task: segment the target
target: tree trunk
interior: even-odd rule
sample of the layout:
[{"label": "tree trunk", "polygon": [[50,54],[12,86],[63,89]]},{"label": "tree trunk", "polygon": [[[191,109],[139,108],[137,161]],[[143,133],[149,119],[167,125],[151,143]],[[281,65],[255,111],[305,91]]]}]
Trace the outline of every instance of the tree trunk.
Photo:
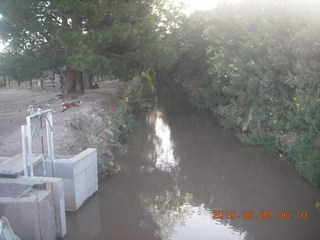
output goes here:
[{"label": "tree trunk", "polygon": [[68,96],[75,97],[77,88],[77,71],[69,67],[67,67],[66,79],[64,89],[63,95],[66,97]]},{"label": "tree trunk", "polygon": [[249,111],[248,118],[243,124],[241,127],[242,132],[248,132],[249,130],[249,126],[252,119],[252,117],[253,107],[251,106]]},{"label": "tree trunk", "polygon": [[40,80],[40,85],[41,89],[45,89],[44,84],[44,79],[42,76]]},{"label": "tree trunk", "polygon": [[[84,87],[82,73],[81,71],[78,71],[68,66],[66,66],[66,73],[64,91],[64,97],[72,97],[70,98],[76,97],[84,93]],[[72,31],[75,32],[80,32],[82,29],[82,18],[78,16],[74,16],[72,19]],[[67,55],[69,47],[70,49],[74,48],[72,45],[65,47],[65,52]],[[67,26],[68,25],[67,18],[64,18],[62,24]]]},{"label": "tree trunk", "polygon": [[83,73],[83,79],[84,85],[84,89],[92,89],[93,78],[93,74],[89,73]]},{"label": "tree trunk", "polygon": [[34,89],[33,88],[32,80],[29,80],[29,83],[30,89]]},{"label": "tree trunk", "polygon": [[66,75],[64,91],[64,96],[66,96],[75,97],[76,95],[77,75],[77,71],[69,67],[67,67],[66,71]]},{"label": "tree trunk", "polygon": [[64,92],[64,96],[67,97],[76,97],[84,93],[84,89],[82,76],[82,72],[80,71],[75,70],[69,67],[67,67],[66,72],[65,83]]},{"label": "tree trunk", "polygon": [[81,71],[77,71],[77,80],[76,91],[78,95],[80,95],[84,94],[84,86],[83,77],[83,73]]}]

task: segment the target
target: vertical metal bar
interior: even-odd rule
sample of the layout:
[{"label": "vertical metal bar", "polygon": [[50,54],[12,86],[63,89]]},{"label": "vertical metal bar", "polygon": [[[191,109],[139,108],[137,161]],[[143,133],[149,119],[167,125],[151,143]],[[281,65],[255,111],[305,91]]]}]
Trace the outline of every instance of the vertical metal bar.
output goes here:
[{"label": "vertical metal bar", "polygon": [[30,167],[30,176],[33,177],[34,175],[33,163],[32,146],[32,138],[31,123],[31,119],[29,115],[28,117],[26,117],[27,124],[26,127],[28,129],[26,129],[28,145],[28,154],[29,152],[28,156]]},{"label": "vertical metal bar", "polygon": [[50,112],[49,115],[50,132],[50,138],[51,146],[50,144],[51,152],[51,158],[53,161],[55,157],[54,154],[54,148],[53,133],[53,123],[52,112]]},{"label": "vertical metal bar", "polygon": [[21,128],[22,147],[23,164],[24,168],[24,175],[25,177],[29,177],[28,165],[27,158],[26,140],[26,126],[24,125],[22,125]]},{"label": "vertical metal bar", "polygon": [[44,147],[43,132],[42,118],[42,114],[41,113],[39,117],[40,125],[40,131],[41,145],[42,157],[43,171],[43,175],[46,176],[47,176],[46,171],[45,160]]},{"label": "vertical metal bar", "polygon": [[46,117],[46,122],[47,138],[48,156],[49,162],[50,160],[51,172],[53,178],[54,176],[54,166],[53,162],[54,158],[54,152],[53,137],[53,133],[52,116],[52,112],[49,112]]}]

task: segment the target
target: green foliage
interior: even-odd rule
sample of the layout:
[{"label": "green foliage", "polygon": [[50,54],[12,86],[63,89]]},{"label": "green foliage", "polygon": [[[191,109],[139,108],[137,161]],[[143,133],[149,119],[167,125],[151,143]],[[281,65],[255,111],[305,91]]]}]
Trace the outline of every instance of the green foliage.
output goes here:
[{"label": "green foliage", "polygon": [[239,133],[237,135],[242,142],[247,146],[263,146],[267,148],[270,151],[274,153],[283,153],[283,149],[279,146],[281,146],[279,141],[276,137],[267,135],[263,135],[258,133],[245,134]]},{"label": "green foliage", "polygon": [[236,130],[240,127],[236,124],[235,118],[234,120],[234,117],[230,116],[230,117],[222,119],[220,121],[222,125],[225,129],[232,130]]},{"label": "green foliage", "polygon": [[[135,116],[134,114],[142,110],[144,105],[145,100],[143,99],[144,95],[144,83],[141,78],[137,77],[130,81],[126,84],[125,89],[123,96],[118,105],[116,109],[113,111],[112,118],[109,123],[111,129],[113,133],[113,139],[115,144],[114,146],[118,149],[120,153],[126,153],[127,149],[126,139],[127,139],[129,133],[131,133],[136,125]],[[152,79],[149,74],[145,73],[144,78],[148,78]]]},{"label": "green foliage", "polygon": [[143,101],[143,91],[144,85],[140,78],[135,78],[135,79],[129,82],[127,89],[124,95],[123,96],[124,104],[128,105],[133,112],[137,112],[141,110],[142,105]]},{"label": "green foliage", "polygon": [[[66,65],[67,67],[79,71],[130,79],[143,69],[152,69],[158,71],[168,68],[175,59],[175,50],[168,38],[168,34],[176,27],[181,15],[178,11],[178,7],[171,4],[164,0],[150,1],[135,0],[131,1],[116,1],[110,0],[100,1],[96,0],[90,1],[79,0],[49,1],[28,0],[24,1],[10,0],[2,0],[0,6],[0,37],[4,42],[8,42],[10,51],[24,56],[27,50],[35,53],[36,65],[42,62],[50,63],[50,69]],[[27,59],[21,58],[21,60],[29,61]]]},{"label": "green foliage", "polygon": [[38,74],[41,68],[41,65],[35,57],[31,52],[24,52],[23,54],[13,53],[4,53],[0,54],[0,70],[1,74],[6,75],[12,76],[14,79],[20,82],[26,80],[30,80]]},{"label": "green foliage", "polygon": [[217,106],[220,102],[218,101],[216,96],[217,96],[218,92],[213,89],[209,87],[200,87],[191,93],[191,101],[196,105],[197,105],[202,108],[209,108]]},{"label": "green foliage", "polygon": [[[220,105],[232,105],[239,109],[247,109],[246,115],[241,111],[235,111],[223,121],[227,127],[239,129],[244,122],[249,128],[249,134],[239,136],[247,145],[264,145],[272,151],[285,154],[280,138],[286,133],[295,132],[299,136],[316,135],[320,133],[320,36],[319,28],[320,24],[319,14],[315,12],[315,1],[307,0],[302,3],[295,1],[264,0],[260,1],[244,0],[237,4],[222,4],[210,11],[199,11],[183,20],[181,26],[173,35],[177,42],[178,57],[169,72],[170,80],[188,89],[191,93],[192,102],[201,107],[211,108]],[[293,150],[296,154],[292,158],[296,160],[296,167],[314,184],[320,184],[319,175],[320,171],[314,150],[314,138],[302,141],[300,149],[297,142]]]},{"label": "green foliage", "polygon": [[109,169],[110,173],[110,175],[112,175],[116,174],[121,171],[121,168],[119,164],[115,163],[112,161],[108,161],[108,164],[107,165]]},{"label": "green foliage", "polygon": [[295,141],[291,147],[289,154],[294,161],[297,169],[298,169],[299,173],[316,186],[319,186],[320,182],[320,153],[316,150],[315,143],[316,136],[312,134],[308,134],[303,136],[302,136]]},{"label": "green foliage", "polygon": [[150,74],[151,71],[149,70],[145,72],[142,72],[140,78],[141,76],[143,86],[144,94],[145,95],[153,95],[154,91],[154,84],[152,78]]},{"label": "green foliage", "polygon": [[207,63],[206,49],[208,46],[208,42],[204,39],[201,36],[205,28],[210,22],[210,12],[208,11],[201,13],[195,13],[182,19],[180,27],[174,30],[171,37],[177,52],[178,52],[177,59],[169,70],[165,78],[170,79],[169,83],[176,86],[182,85],[186,88],[190,90],[201,88],[204,84],[208,84],[210,79],[207,70],[209,66]]},{"label": "green foliage", "polygon": [[113,146],[117,149],[119,153],[124,154],[127,152],[127,148],[128,148],[126,141],[129,133],[131,133],[136,124],[134,116],[131,112],[127,111],[122,115],[118,115],[118,113],[119,109],[124,105],[121,102],[120,104],[111,118],[110,127],[112,129],[113,135]]}]

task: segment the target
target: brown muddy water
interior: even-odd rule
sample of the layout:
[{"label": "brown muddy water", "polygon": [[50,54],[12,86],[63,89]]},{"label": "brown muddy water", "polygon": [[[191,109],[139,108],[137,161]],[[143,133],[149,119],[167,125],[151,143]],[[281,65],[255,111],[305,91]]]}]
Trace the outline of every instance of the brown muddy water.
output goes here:
[{"label": "brown muddy water", "polygon": [[[282,161],[262,148],[250,148],[243,145],[232,132],[223,129],[212,114],[192,107],[185,97],[169,90],[163,89],[158,91],[157,104],[154,110],[140,117],[138,126],[130,137],[128,154],[119,159],[123,170],[119,175],[100,182],[99,191],[77,214],[67,214],[67,223],[68,233],[65,239],[75,239],[145,240],[243,240],[320,240],[320,211],[314,206],[320,197],[320,190],[309,185],[286,161]],[[224,211],[225,215],[220,215],[220,219],[213,219],[214,210]],[[264,219],[267,210],[272,214],[271,219]]]}]

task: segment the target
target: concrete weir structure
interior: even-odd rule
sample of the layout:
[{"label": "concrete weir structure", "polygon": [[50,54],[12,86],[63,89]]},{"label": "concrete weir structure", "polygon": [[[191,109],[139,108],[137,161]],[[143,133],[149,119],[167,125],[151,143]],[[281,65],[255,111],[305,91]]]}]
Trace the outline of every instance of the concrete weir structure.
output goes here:
[{"label": "concrete weir structure", "polygon": [[57,159],[54,163],[54,176],[62,179],[64,184],[65,206],[67,211],[71,211],[73,212],[79,209],[84,202],[94,193],[98,190],[98,183],[97,150],[90,148],[69,159]]},{"label": "concrete weir structure", "polygon": [[[55,159],[49,164],[45,163],[45,173],[52,173],[50,177],[44,176],[31,176],[27,177],[18,175],[17,178],[8,178],[0,177],[0,215],[7,217],[13,230],[17,236],[24,240],[53,240],[65,236],[67,229],[65,211],[77,211],[88,198],[98,191],[98,179],[97,150],[90,148],[69,159]],[[43,169],[43,162],[41,161],[34,166],[36,175],[42,175],[39,169]],[[6,162],[9,164],[11,158],[2,158],[0,169]],[[15,157],[15,167],[17,161]]]},{"label": "concrete weir structure", "polygon": [[[15,234],[22,239],[32,239],[39,240],[44,239],[53,240],[59,237],[63,237],[66,233],[66,224],[64,206],[63,184],[61,179],[47,178],[40,178],[36,177],[32,178],[26,178],[22,177],[17,179],[0,178],[0,185],[8,190],[2,191],[0,199],[0,215],[7,217]],[[21,195],[19,191],[16,191],[17,188],[22,189],[26,189]],[[52,186],[51,190],[47,189],[48,183]],[[10,194],[13,190],[16,194]]]}]

